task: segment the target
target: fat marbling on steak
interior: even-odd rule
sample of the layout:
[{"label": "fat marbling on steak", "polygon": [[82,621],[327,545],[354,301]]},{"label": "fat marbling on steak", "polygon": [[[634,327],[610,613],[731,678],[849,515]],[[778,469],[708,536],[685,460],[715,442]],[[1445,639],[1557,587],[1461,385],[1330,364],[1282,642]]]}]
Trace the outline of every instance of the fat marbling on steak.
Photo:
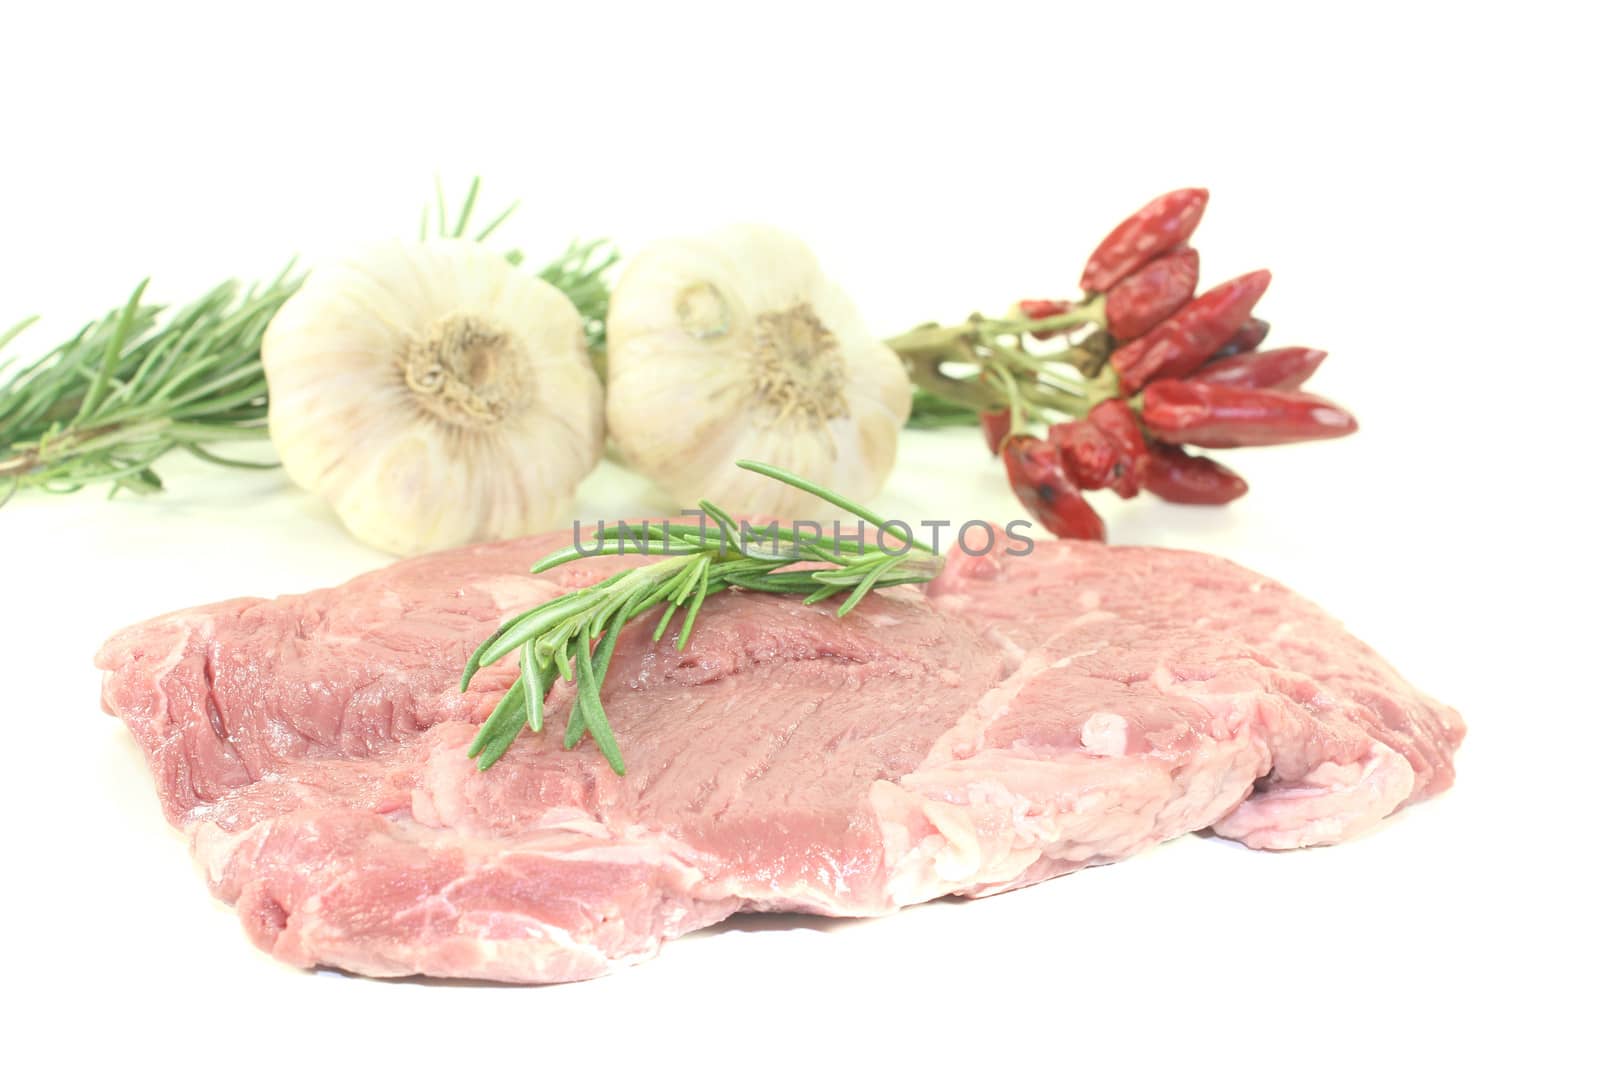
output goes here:
[{"label": "fat marbling on steak", "polygon": [[559,682],[549,702],[555,729],[522,736],[490,771],[479,772],[463,751],[512,678],[512,656],[456,692],[465,657],[506,616],[639,560],[589,559],[534,578],[527,566],[567,540],[558,535],[462,549],[396,564],[332,589],[272,600],[239,599],[168,615],[121,631],[100,651],[105,708],[123,720],[146,754],[168,819],[185,830],[214,893],[234,905],[253,942],[284,961],[378,975],[427,974],[543,983],[588,978],[654,955],[663,941],[748,909],[864,917],[949,894],[981,896],[1116,859],[1205,826],[1253,847],[1275,849],[1335,842],[1448,785],[1463,727],[1456,712],[1420,694],[1330,617],[1279,585],[1219,558],[1185,552],[1070,542],[1040,543],[1029,557],[952,555],[936,583],[872,594],[846,619],[792,598],[734,592],[708,599],[687,650],[651,641],[645,620],[624,630],[602,693],[629,771],[616,777],[589,742],[568,753],[559,744],[572,690]]}]

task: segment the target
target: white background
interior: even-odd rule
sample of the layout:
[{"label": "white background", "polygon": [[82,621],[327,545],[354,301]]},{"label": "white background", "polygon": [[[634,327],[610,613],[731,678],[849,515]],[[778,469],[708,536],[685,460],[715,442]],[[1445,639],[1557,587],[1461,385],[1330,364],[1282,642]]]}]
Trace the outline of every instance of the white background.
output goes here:
[{"label": "white background", "polygon": [[[184,299],[227,275],[259,276],[372,237],[409,234],[437,171],[455,188],[481,172],[487,204],[522,197],[511,235],[536,258],[575,235],[609,235],[631,249],[654,236],[743,219],[771,220],[803,234],[881,332],[1071,290],[1084,256],[1109,226],[1160,190],[1203,183],[1214,195],[1200,232],[1204,284],[1270,265],[1272,340],[1330,349],[1315,385],[1362,417],[1354,439],[1236,456],[1253,492],[1224,512],[1105,501],[1113,540],[1207,548],[1272,574],[1323,602],[1422,686],[1461,708],[1470,727],[1457,788],[1353,844],[1275,856],[1197,838],[988,902],[931,905],[875,923],[747,922],[672,944],[659,960],[597,983],[548,990],[361,980],[285,969],[249,947],[228,910],[212,903],[158,810],[137,750],[98,705],[92,650],[116,626],[194,602],[337,582],[380,562],[275,473],[220,476],[177,463],[159,499],[17,498],[0,513],[10,756],[5,762],[8,1045],[221,1063],[364,1056],[569,1062],[572,1055],[860,1061],[870,1049],[937,1062],[1029,1050],[1077,1062],[1404,1061],[1469,1053],[1571,1061],[1592,1054],[1591,768],[1596,738],[1594,492],[1596,174],[1592,32],[1559,7],[1007,5],[979,5],[609,5],[590,14],[515,6],[12,5],[1,16],[0,323],[45,312],[18,350],[32,353],[123,298],[148,273],[155,299]],[[910,435],[883,506],[907,517],[1016,514],[996,469],[967,435]],[[606,469],[583,492],[583,515],[635,513],[651,498],[635,477]]]}]

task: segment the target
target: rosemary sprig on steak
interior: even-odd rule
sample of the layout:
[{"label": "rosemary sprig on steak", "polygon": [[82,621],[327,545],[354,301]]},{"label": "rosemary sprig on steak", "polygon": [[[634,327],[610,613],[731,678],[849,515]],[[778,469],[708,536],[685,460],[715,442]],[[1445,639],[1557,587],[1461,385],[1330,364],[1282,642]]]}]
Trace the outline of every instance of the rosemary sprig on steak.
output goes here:
[{"label": "rosemary sprig on steak", "polygon": [[889,534],[896,544],[867,545],[867,538],[814,536],[774,525],[755,528],[756,537],[719,506],[703,499],[698,505],[710,522],[645,524],[602,531],[593,547],[570,546],[535,563],[533,574],[582,558],[640,552],[639,537],[646,539],[649,552],[663,557],[657,562],[618,572],[591,586],[569,592],[511,618],[470,655],[460,684],[463,692],[479,669],[516,652],[520,674],[476,735],[467,753],[483,770],[495,764],[525,726],[537,734],[544,729],[544,699],[558,676],[576,684],[576,697],[564,732],[563,745],[570,750],[589,734],[617,775],[625,772],[624,762],[600,701],[600,690],[621,630],[632,620],[665,605],[651,639],[659,641],[680,609],[684,613],[676,644],[685,649],[705,598],[732,589],[802,597],[807,605],[842,596],[837,615],[846,616],[874,588],[931,581],[939,572],[940,560],[931,547],[888,529],[890,524],[865,508],[792,473],[763,463],[742,459],[737,466],[789,484],[834,505]]}]

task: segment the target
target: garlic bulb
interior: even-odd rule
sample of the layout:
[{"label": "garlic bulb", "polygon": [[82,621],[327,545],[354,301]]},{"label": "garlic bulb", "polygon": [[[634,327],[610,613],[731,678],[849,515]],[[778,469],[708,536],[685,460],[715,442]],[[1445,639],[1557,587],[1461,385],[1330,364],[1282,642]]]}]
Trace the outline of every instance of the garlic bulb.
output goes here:
[{"label": "garlic bulb", "polygon": [[899,432],[909,412],[911,387],[899,357],[875,338],[843,291],[823,276],[813,255],[801,241],[771,227],[741,224],[700,239],[665,240],[647,247],[629,264],[612,295],[607,324],[607,422],[626,463],[657,481],[683,506],[707,497],[738,511],[794,517],[815,511],[815,499],[796,489],[733,467],[743,457],[777,464],[858,500],[878,492],[893,464]]},{"label": "garlic bulb", "polygon": [[326,499],[356,538],[399,555],[540,531],[562,521],[577,482],[597,464],[603,446],[602,393],[584,344],[581,318],[569,299],[551,284],[513,267],[502,255],[470,240],[381,245],[355,258],[318,267],[270,323],[261,347],[268,387],[270,436],[292,481]]}]

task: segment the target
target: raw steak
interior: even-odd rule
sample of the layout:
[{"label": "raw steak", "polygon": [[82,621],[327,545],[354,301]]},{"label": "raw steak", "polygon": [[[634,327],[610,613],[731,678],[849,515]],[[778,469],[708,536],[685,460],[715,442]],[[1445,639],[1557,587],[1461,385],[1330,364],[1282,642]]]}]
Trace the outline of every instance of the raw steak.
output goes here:
[{"label": "raw steak", "polygon": [[125,722],[147,755],[168,819],[185,830],[214,893],[235,906],[252,941],[282,960],[376,975],[432,974],[543,983],[588,978],[654,955],[663,941],[747,909],[867,916],[948,894],[982,896],[1107,861],[1206,826],[1254,847],[1277,849],[1339,841],[1449,784],[1463,727],[1456,713],[1420,694],[1322,611],[1276,584],[1219,558],[1176,551],[1041,542],[1030,557],[953,555],[937,583],[874,594],[844,620],[793,599],[731,592],[708,601],[687,651],[647,640],[651,625],[634,624],[621,640],[602,695],[630,770],[615,777],[589,742],[569,753],[558,744],[572,692],[558,684],[544,736],[524,735],[489,772],[478,772],[463,750],[512,677],[509,660],[455,691],[465,656],[502,618],[632,561],[589,560],[531,578],[528,564],[567,540],[555,534],[401,562],[334,589],[274,600],[240,599],[165,616],[122,631],[101,650],[105,707]]}]

